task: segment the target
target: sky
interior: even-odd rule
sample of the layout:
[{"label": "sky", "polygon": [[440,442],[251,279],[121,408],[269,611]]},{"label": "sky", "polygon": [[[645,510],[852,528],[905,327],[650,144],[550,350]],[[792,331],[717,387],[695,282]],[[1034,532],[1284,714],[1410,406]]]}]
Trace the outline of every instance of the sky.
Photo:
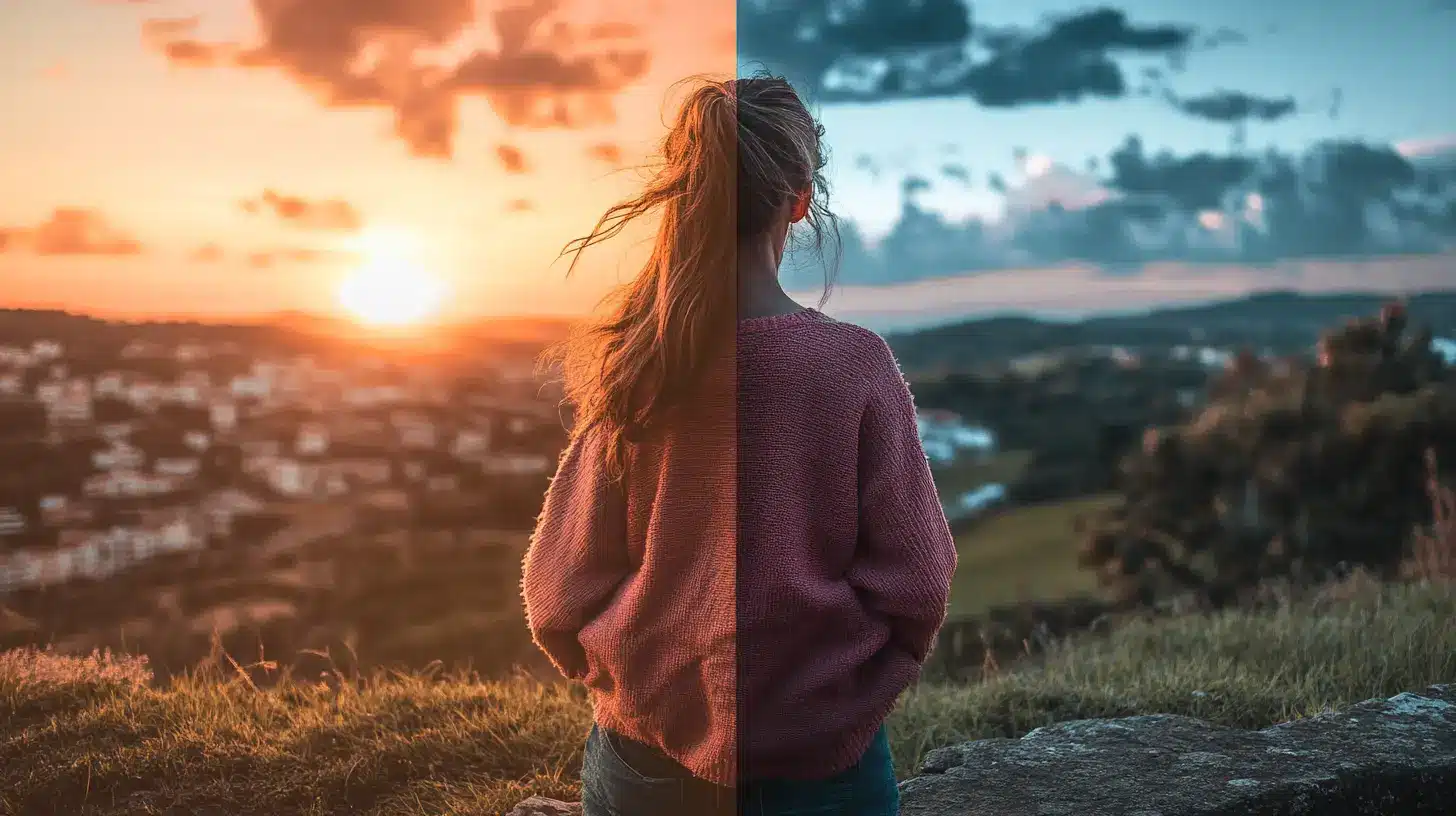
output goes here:
[{"label": "sky", "polygon": [[[1124,1],[1107,7],[1046,0],[704,0],[690,4],[639,0],[0,0],[0,306],[52,306],[105,315],[230,317],[284,310],[338,311],[340,286],[382,256],[444,282],[446,315],[575,314],[590,308],[611,284],[634,272],[647,234],[634,234],[589,254],[580,275],[568,279],[559,249],[640,184],[683,77],[765,68],[791,76],[826,129],[830,202],[848,233],[828,311],[869,324],[908,324],[1007,309],[1076,314],[1284,288],[1307,290],[1456,288],[1456,93],[1455,5],[1444,0]],[[806,297],[817,298],[818,260],[799,252],[785,277]]]}]

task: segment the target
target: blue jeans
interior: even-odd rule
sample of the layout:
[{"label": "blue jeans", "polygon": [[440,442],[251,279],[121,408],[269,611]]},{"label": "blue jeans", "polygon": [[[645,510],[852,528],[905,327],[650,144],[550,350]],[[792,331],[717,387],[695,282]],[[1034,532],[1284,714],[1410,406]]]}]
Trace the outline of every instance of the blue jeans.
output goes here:
[{"label": "blue jeans", "polygon": [[653,748],[594,726],[587,740],[582,772],[584,816],[680,816],[684,814],[721,816],[899,816],[899,796],[886,733],[882,727],[857,765],[827,780],[758,780],[742,784],[736,792],[693,777],[687,770]]}]

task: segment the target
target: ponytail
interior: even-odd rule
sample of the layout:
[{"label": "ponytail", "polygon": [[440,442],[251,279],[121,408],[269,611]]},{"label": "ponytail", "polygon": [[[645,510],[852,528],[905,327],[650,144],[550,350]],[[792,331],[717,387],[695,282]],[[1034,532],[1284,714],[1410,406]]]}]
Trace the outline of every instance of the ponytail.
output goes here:
[{"label": "ponytail", "polygon": [[629,223],[655,212],[661,217],[654,247],[641,273],[609,296],[606,316],[586,325],[547,354],[546,361],[560,361],[566,399],[575,409],[573,435],[597,426],[603,431],[607,472],[615,479],[625,474],[629,445],[654,428],[701,383],[704,373],[718,355],[731,352],[736,322],[737,176],[738,118],[733,82],[704,83],[688,96],[662,146],[663,168],[640,195],[609,208],[589,234],[568,244],[562,254],[572,254],[571,272],[585,249],[619,234]]}]

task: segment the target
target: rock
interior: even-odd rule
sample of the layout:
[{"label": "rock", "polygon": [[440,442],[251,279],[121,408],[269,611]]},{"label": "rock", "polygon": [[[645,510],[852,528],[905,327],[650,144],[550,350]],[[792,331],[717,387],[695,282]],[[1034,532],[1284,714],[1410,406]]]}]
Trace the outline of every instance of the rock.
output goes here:
[{"label": "rock", "polygon": [[582,805],[578,803],[569,803],[547,798],[534,796],[521,802],[505,816],[582,816]]},{"label": "rock", "polygon": [[901,783],[903,816],[948,816],[994,814],[1005,816],[1320,816],[1456,813],[1456,686],[1435,686],[1420,694],[1406,693],[1254,732],[1223,728],[1187,717],[1164,715],[1068,722],[1037,729],[1019,740],[997,739],[970,742],[931,752],[922,764],[921,775]]}]

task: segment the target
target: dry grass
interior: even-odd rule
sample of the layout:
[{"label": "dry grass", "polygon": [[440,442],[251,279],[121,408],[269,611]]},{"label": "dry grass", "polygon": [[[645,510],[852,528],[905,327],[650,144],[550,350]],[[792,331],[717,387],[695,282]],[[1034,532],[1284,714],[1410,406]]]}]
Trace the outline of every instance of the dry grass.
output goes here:
[{"label": "dry grass", "polygon": [[1441,481],[1435,451],[1427,451],[1427,490],[1432,506],[1432,523],[1428,528],[1416,531],[1406,571],[1409,577],[1420,580],[1449,582],[1456,581],[1456,491]]},{"label": "dry grass", "polygon": [[[144,662],[101,655],[79,658],[21,650],[0,659],[0,813],[131,814],[500,814],[530,794],[575,799],[582,742],[590,721],[590,706],[578,690],[523,679],[484,683],[467,676],[382,674],[360,679],[332,676],[327,683],[285,678],[273,685],[255,686],[243,667],[149,685]],[[908,694],[890,722],[897,765],[907,775],[927,750],[965,739],[1015,735],[1058,720],[1157,712],[1189,714],[1232,725],[1256,727],[1365,699],[1456,679],[1456,590],[1449,585],[1430,583],[1417,586],[1359,588],[1258,614],[1234,614],[1134,623],[1103,638],[1057,646],[1039,662],[972,685],[927,685]]]}]

